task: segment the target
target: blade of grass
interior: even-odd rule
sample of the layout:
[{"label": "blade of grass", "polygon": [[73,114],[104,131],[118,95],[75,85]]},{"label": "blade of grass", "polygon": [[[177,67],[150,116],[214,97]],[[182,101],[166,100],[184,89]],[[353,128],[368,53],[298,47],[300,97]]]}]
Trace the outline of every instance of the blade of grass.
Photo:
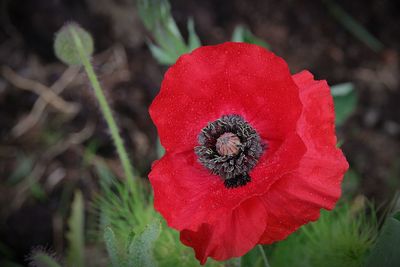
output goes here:
[{"label": "blade of grass", "polygon": [[323,0],[329,11],[332,16],[347,30],[353,35],[374,51],[379,52],[384,49],[384,44],[380,41],[363,27],[363,26],[347,13],[345,10],[332,0]]},{"label": "blade of grass", "polygon": [[73,200],[71,209],[71,213],[70,217],[68,221],[69,230],[67,233],[66,238],[68,242],[67,261],[68,266],[80,267],[84,267],[84,207],[82,193],[79,191],[77,191]]}]

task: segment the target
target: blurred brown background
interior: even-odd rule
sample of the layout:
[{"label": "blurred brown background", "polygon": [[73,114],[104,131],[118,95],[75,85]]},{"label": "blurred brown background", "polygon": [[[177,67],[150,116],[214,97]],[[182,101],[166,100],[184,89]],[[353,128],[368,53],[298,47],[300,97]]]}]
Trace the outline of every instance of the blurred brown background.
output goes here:
[{"label": "blurred brown background", "polygon": [[[116,116],[135,167],[144,178],[156,156],[156,132],[146,110],[156,94],[166,68],[158,65],[149,52],[145,42],[151,36],[145,30],[137,14],[134,0],[1,0],[0,55],[0,254],[23,260],[32,247],[41,245],[63,250],[62,230],[74,188],[80,187],[88,200],[98,188],[97,175],[93,168],[93,161],[103,161],[116,175],[123,175],[110,138],[85,75],[76,68],[68,68],[54,58],[52,46],[55,32],[67,21],[75,20],[94,35],[96,52],[93,62]],[[243,24],[249,27],[254,34],[270,44],[272,51],[285,58],[294,73],[307,68],[319,79],[326,79],[331,85],[343,82],[353,82],[359,97],[357,109],[351,118],[337,130],[344,151],[351,166],[346,190],[364,194],[379,204],[388,200],[400,183],[400,90],[399,63],[400,41],[400,2],[385,0],[335,1],[384,44],[383,50],[375,51],[347,31],[329,11],[325,1],[229,0],[177,0],[171,2],[173,15],[185,36],[187,19],[193,16],[197,31],[204,45],[229,41],[236,25]]]}]

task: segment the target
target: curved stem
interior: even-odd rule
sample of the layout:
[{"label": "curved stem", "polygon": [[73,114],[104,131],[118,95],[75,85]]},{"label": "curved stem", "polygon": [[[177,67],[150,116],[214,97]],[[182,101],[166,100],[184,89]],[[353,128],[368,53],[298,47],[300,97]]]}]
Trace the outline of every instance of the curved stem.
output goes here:
[{"label": "curved stem", "polygon": [[257,245],[257,246],[259,249],[262,256],[264,262],[264,266],[266,267],[270,267],[267,257],[263,248],[262,245]]},{"label": "curved stem", "polygon": [[[134,186],[133,181],[134,177],[133,173],[133,169],[129,159],[128,154],[124,146],[118,127],[114,118],[110,107],[107,101],[94,70],[89,58],[85,52],[83,47],[82,42],[79,36],[72,26],[70,29],[73,40],[80,57],[85,70],[87,74],[89,80],[94,90],[95,95],[99,103],[100,108],[108,126],[118,154],[122,164],[127,181],[128,185],[136,191],[136,186]],[[135,191],[134,198],[138,197]]]}]

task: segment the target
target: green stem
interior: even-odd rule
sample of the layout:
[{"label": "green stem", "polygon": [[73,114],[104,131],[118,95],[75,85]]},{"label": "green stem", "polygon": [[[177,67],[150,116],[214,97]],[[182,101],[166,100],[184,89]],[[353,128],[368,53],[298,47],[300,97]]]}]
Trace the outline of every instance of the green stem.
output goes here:
[{"label": "green stem", "polygon": [[[85,52],[82,42],[79,36],[72,26],[70,29],[73,40],[80,57],[85,70],[87,74],[89,80],[94,90],[96,98],[98,99],[99,105],[111,133],[111,136],[113,140],[123,167],[126,178],[129,186],[134,189],[137,187],[133,185],[134,178],[132,165],[130,163],[128,155],[124,146],[123,141],[120,135],[118,127],[114,118],[110,107],[107,101],[94,70],[89,58]],[[136,191],[133,197],[137,197]]]},{"label": "green stem", "polygon": [[264,262],[264,266],[266,267],[270,267],[267,257],[263,248],[262,245],[257,245],[257,246],[259,249],[262,256]]}]

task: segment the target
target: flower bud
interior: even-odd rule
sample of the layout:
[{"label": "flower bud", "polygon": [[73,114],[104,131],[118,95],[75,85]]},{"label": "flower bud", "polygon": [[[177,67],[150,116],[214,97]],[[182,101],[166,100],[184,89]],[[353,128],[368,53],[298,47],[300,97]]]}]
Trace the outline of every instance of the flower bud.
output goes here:
[{"label": "flower bud", "polygon": [[54,50],[57,57],[63,62],[68,65],[79,65],[83,63],[78,52],[77,41],[80,42],[84,52],[89,57],[93,54],[94,48],[93,40],[90,34],[76,23],[72,22],[65,25],[56,33],[54,45]]}]

